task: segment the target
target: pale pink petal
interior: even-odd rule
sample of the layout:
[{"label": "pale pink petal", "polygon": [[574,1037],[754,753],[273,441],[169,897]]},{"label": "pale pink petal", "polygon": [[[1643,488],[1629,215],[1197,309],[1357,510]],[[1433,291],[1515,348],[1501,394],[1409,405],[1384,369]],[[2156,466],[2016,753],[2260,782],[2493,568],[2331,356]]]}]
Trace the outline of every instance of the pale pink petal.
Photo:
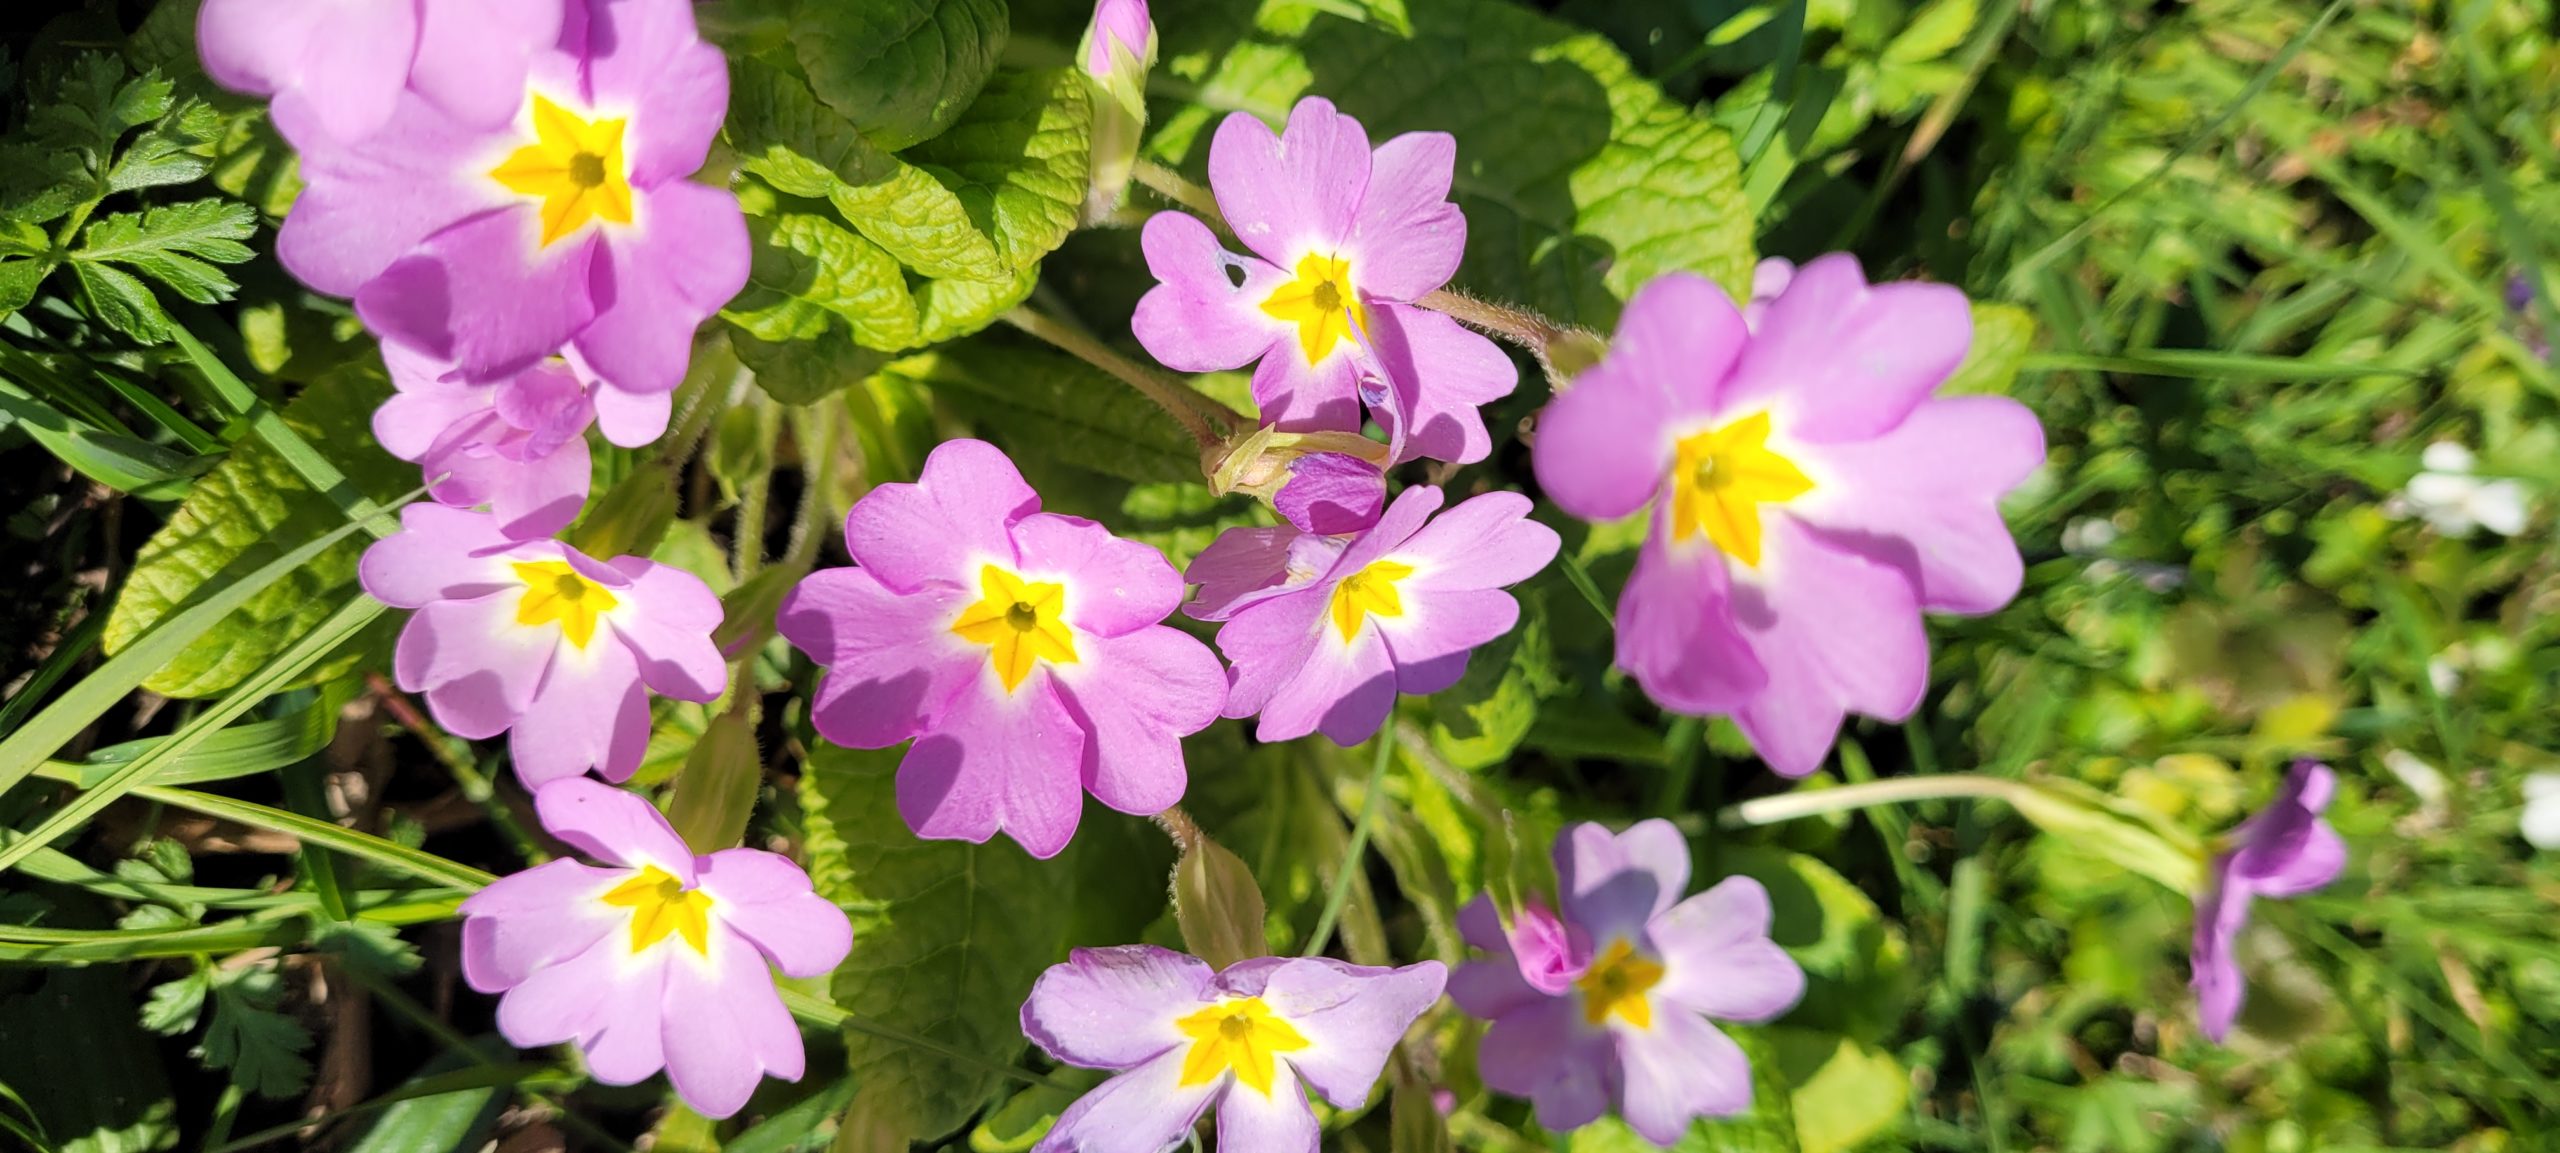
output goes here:
[{"label": "pale pink petal", "polygon": [[725,57],[698,38],[692,0],[588,0],[586,71],[593,99],[599,107],[630,111],[625,147],[633,184],[646,189],[690,175],[703,167],[709,145],[721,127],[728,104],[729,80]]},{"label": "pale pink petal", "polygon": [[1399,419],[1406,423],[1399,460],[1430,459],[1469,464],[1489,457],[1492,445],[1480,408],[1512,393],[1520,377],[1515,363],[1488,338],[1465,327],[1443,313],[1397,304],[1378,303],[1370,306],[1369,338],[1396,391]]},{"label": "pale pink petal", "polygon": [[1071,1104],[1031,1153],[1160,1153],[1180,1143],[1217,1094],[1217,1082],[1195,1086],[1181,1086],[1182,1052],[1175,1049],[1108,1080]]},{"label": "pale pink petal", "polygon": [[593,231],[541,245],[539,212],[527,203],[477,215],[433,234],[391,264],[354,294],[358,314],[373,331],[454,363],[468,379],[491,379],[512,374],[555,352],[593,318],[597,307],[587,285],[597,245]]},{"label": "pale pink petal", "polygon": [[515,623],[520,594],[511,590],[464,600],[435,601],[419,609],[404,627],[394,653],[395,680],[404,691],[426,693],[431,713],[450,733],[470,739],[485,739],[505,730],[530,707],[558,644],[558,626],[526,627]]},{"label": "pale pink petal", "polygon": [[1288,591],[1235,611],[1216,634],[1216,645],[1230,664],[1228,691],[1223,713],[1233,719],[1262,713],[1274,696],[1308,664],[1319,640],[1319,627],[1330,627],[1326,616],[1333,586],[1328,584]]},{"label": "pale pink petal", "polygon": [[1674,545],[1664,540],[1665,517],[1659,514],[1617,606],[1616,665],[1632,674],[1648,695],[1667,709],[1694,715],[1730,713],[1760,695],[1770,677],[1737,621],[1725,558],[1702,539]]},{"label": "pale pink petal", "polygon": [[1480,1019],[1492,1020],[1547,999],[1549,994],[1527,984],[1490,894],[1481,894],[1461,911],[1458,923],[1466,943],[1489,954],[1487,958],[1463,964],[1450,975],[1447,992],[1461,1010]]},{"label": "pale pink petal", "polygon": [[1051,1056],[1071,1065],[1111,1070],[1128,1069],[1189,1043],[1173,1022],[1210,999],[1214,971],[1199,959],[1151,945],[1072,949],[1066,962],[1048,968],[1035,984],[1021,1009],[1022,1032]]},{"label": "pale pink petal", "polygon": [[501,998],[497,1014],[498,1031],[519,1048],[536,1049],[572,1041],[584,1048],[589,1071],[600,1083],[633,1084],[654,1074],[665,1062],[659,1039],[666,965],[664,949],[636,958],[629,951],[626,937],[608,935],[574,957],[536,972]]},{"label": "pale pink petal", "polygon": [[1310,365],[1294,335],[1274,345],[1255,367],[1251,392],[1264,425],[1290,432],[1338,431],[1357,432],[1363,428],[1361,382],[1364,372],[1355,343],[1341,340],[1318,362]]},{"label": "pale pink petal", "polygon": [[1478,1072],[1487,1088],[1509,1095],[1531,1099],[1539,1125],[1553,1132],[1567,1131],[1595,1121],[1609,1106],[1608,1076],[1614,1063],[1610,1036],[1585,1025],[1579,997],[1544,998],[1497,1018],[1482,1039],[1477,1054]]},{"label": "pale pink petal", "polygon": [[1622,1070],[1620,1110],[1631,1128],[1652,1142],[1669,1147],[1686,1135],[1694,1118],[1731,1116],[1750,1109],[1753,1085],[1747,1056],[1735,1042],[1702,1019],[1681,1012],[1657,1014],[1651,1030],[1617,1029],[1616,1033]]},{"label": "pale pink petal", "polygon": [[535,973],[577,955],[627,923],[628,917],[600,899],[626,876],[563,857],[502,878],[466,898],[459,910],[464,916],[462,958],[464,977],[474,990],[494,995],[522,983]]},{"label": "pale pink petal", "polygon": [[[671,419],[673,394],[669,392],[645,393],[624,389],[600,380],[593,397],[599,428],[609,442],[622,447],[640,447],[653,442],[663,435]],[[566,350],[574,356],[575,349]]]},{"label": "pale pink petal", "polygon": [[[1320,957],[1293,959],[1273,972],[1265,985],[1262,998],[1309,1041],[1309,1047],[1282,1055],[1299,1076],[1338,1108],[1352,1109],[1366,1102],[1397,1042],[1420,1015],[1439,999],[1447,980],[1447,969],[1435,960],[1396,968],[1364,967]],[[1251,1092],[1241,1086],[1230,1094]]]},{"label": "pale pink petal", "polygon": [[1695,274],[1673,273],[1648,282],[1628,303],[1605,358],[1580,376],[1544,411],[1535,433],[1533,465],[1542,488],[1566,511],[1587,520],[1611,520],[1634,512],[1659,489],[1673,454],[1672,424],[1711,410],[1726,374],[1742,354],[1749,336],[1739,312],[1716,284]]},{"label": "pale pink petal", "polygon": [[710,636],[724,620],[719,597],[698,577],[683,569],[628,555],[614,559],[610,566],[630,582],[609,618],[614,636],[632,649],[641,677],[655,693],[677,699],[704,702],[715,700],[727,687],[729,669]]},{"label": "pale pink petal", "polygon": [[1325,99],[1309,96],[1294,106],[1283,134],[1277,135],[1248,113],[1230,114],[1220,125],[1211,143],[1208,174],[1222,214],[1239,239],[1263,258],[1289,270],[1308,252],[1333,252],[1348,239],[1370,176],[1371,156],[1365,132],[1356,120],[1342,115]]},{"label": "pale pink petal", "polygon": [[1356,217],[1350,247],[1359,254],[1351,276],[1361,294],[1383,300],[1412,301],[1446,284],[1463,259],[1467,229],[1464,215],[1448,200],[1456,159],[1455,138],[1444,132],[1414,132],[1390,138],[1375,149],[1370,177]]},{"label": "pale pink petal", "polygon": [[528,63],[535,54],[557,45],[562,21],[562,0],[432,0],[421,5],[417,53],[408,75],[411,88],[463,122],[496,128],[506,125],[525,104]]},{"label": "pale pink petal", "polygon": [[1841,541],[1778,514],[1764,519],[1765,546],[1762,578],[1733,585],[1733,612],[1768,676],[1768,689],[1733,714],[1742,730],[1774,771],[1799,778],[1821,766],[1848,711],[1897,722],[1909,716],[1927,687],[1928,649],[1915,592],[1902,572]]},{"label": "pale pink petal", "polygon": [[1837,535],[1862,537],[1874,542],[1870,553],[1902,569],[1920,593],[1923,606],[1933,611],[1975,614],[1994,611],[2016,596],[2024,572],[2018,548],[1999,510],[1999,500],[2044,462],[2044,437],[2034,414],[2006,397],[1966,396],[1924,402],[1897,427],[1873,440],[1822,446],[1810,461],[1818,476],[1814,490],[1788,505],[1788,512]]},{"label": "pale pink petal", "polygon": [[778,632],[825,669],[811,707],[812,724],[830,741],[853,748],[886,748],[937,727],[955,696],[975,684],[991,665],[987,650],[953,635],[951,625],[977,596],[950,583],[929,584],[905,596],[891,592],[864,569],[840,568],[813,573],[783,598],[778,617]]},{"label": "pale pink petal", "polygon": [[1542,571],[1560,549],[1560,538],[1554,530],[1528,518],[1533,502],[1519,493],[1495,492],[1474,496],[1441,513],[1394,550],[1398,556],[1425,560],[1403,584],[1414,589],[1493,589],[1515,584]]},{"label": "pale pink petal", "polygon": [[664,185],[636,192],[634,225],[605,232],[591,272],[592,321],[575,333],[575,346],[585,362],[616,389],[642,393],[670,393],[684,380],[696,329],[742,290],[749,272],[750,238],[734,194],[687,181],[673,179]]},{"label": "pale pink petal", "polygon": [[515,561],[544,559],[539,544],[518,552],[518,545],[490,515],[433,504],[413,503],[400,510],[401,531],[370,545],[358,567],[360,582],[370,596],[398,608],[421,608],[435,601],[469,599],[522,587],[511,566]]},{"label": "pale pink petal", "polygon": [[597,859],[624,868],[654,867],[672,875],[689,887],[696,881],[696,859],[658,810],[639,795],[582,777],[573,777],[546,784],[535,792],[536,809],[545,832]]},{"label": "pale pink petal", "polygon": [[1196,597],[1182,607],[1186,616],[1209,621],[1225,621],[1243,608],[1290,591],[1294,580],[1301,584],[1330,570],[1341,549],[1340,542],[1308,535],[1293,526],[1227,528],[1194,558],[1184,575],[1185,581],[1199,586]]},{"label": "pale pink petal", "polygon": [[393,115],[410,74],[419,35],[420,14],[415,6],[405,3],[326,4],[329,11],[302,55],[300,73],[291,87],[278,94],[278,102],[306,104],[331,139],[294,141],[305,151],[324,148],[335,142],[354,142],[381,128]]},{"label": "pale pink petal", "polygon": [[[276,255],[296,278],[317,292],[347,298],[436,233],[466,219],[513,202],[506,190],[469,165],[486,151],[485,135],[424,101],[403,101],[389,123],[356,145],[308,150],[298,156],[303,187],[279,231]],[[322,130],[315,124],[300,130],[294,105],[289,102],[272,111],[279,128],[290,137]],[[412,343],[430,351],[447,346],[442,340]]]},{"label": "pale pink petal", "polygon": [[1650,921],[1672,908],[1684,895],[1692,867],[1686,842],[1673,824],[1659,818],[1642,821],[1617,834],[1594,822],[1571,826],[1554,846],[1554,860],[1565,919],[1589,933],[1596,944],[1618,939],[1640,942]]},{"label": "pale pink petal", "polygon": [[1734,418],[1760,409],[1779,409],[1790,434],[1808,442],[1829,443],[1869,440],[1893,429],[1953,373],[1963,359],[1971,339],[1970,306],[1961,292],[1948,286],[1915,282],[1868,286],[1855,257],[1841,252],[1804,264],[1768,310],[1718,400],[1718,412]]},{"label": "pale pink petal", "polygon": [[[1267,742],[1291,739],[1317,731],[1344,747],[1360,743],[1376,733],[1390,714],[1397,694],[1395,670],[1387,643],[1375,628],[1364,628],[1347,644],[1325,618],[1301,665],[1276,689],[1262,711],[1256,739]],[[1220,633],[1223,648],[1226,633],[1279,606],[1275,601],[1243,612]]]},{"label": "pale pink petal", "polygon": [[1007,694],[991,667],[976,686],[962,690],[941,725],[917,740],[901,763],[896,782],[900,812],[918,837],[984,842],[1000,832],[1010,836],[1036,859],[1052,858],[1066,846],[1080,821],[1083,794],[1080,765],[1086,734],[1058,699],[1047,677],[1035,674]]},{"label": "pale pink petal", "polygon": [[713,916],[731,928],[787,976],[810,979],[830,972],[847,956],[853,936],[849,922],[842,910],[814,893],[811,879],[798,865],[780,854],[747,848],[735,848],[713,853],[699,860],[698,887],[713,899]]},{"label": "pale pink petal", "polygon": [[1103,526],[1082,518],[1037,512],[1016,522],[1012,535],[1026,580],[1057,581],[1067,586],[1063,619],[1080,635],[1117,636],[1153,626],[1172,613],[1183,597],[1183,579],[1158,550],[1142,542],[1119,539]]},{"label": "pale pink petal", "polygon": [[857,501],[847,517],[846,543],[856,562],[892,591],[910,592],[928,581],[951,581],[973,590],[979,587],[981,565],[992,564],[1014,569],[1019,563],[1010,533],[1013,522],[1039,510],[1039,499],[1003,452],[980,440],[953,440],[937,446],[927,458],[917,482],[881,484]]},{"label": "pale pink petal", "polygon": [[1774,1019],[1795,1005],[1805,990],[1805,977],[1798,963],[1770,939],[1771,911],[1767,890],[1755,880],[1737,875],[1675,905],[1651,924],[1650,933],[1669,970],[1654,993],[1664,1000],[1717,1019],[1753,1023]]},{"label": "pale pink petal", "polygon": [[222,87],[255,95],[268,95],[298,80],[304,58],[316,32],[329,14],[326,6],[304,0],[205,0],[197,17],[197,45],[206,74]]},{"label": "pale pink petal", "polygon": [[1226,674],[1213,653],[1203,643],[1173,628],[1152,625],[1120,637],[1080,636],[1077,663],[1052,667],[1052,676],[1066,711],[1086,734],[1081,761],[1082,785],[1104,804],[1125,813],[1153,815],[1180,801],[1187,782],[1180,738],[1198,732],[1219,717],[1225,698]]},{"label": "pale pink petal", "polygon": [[1237,369],[1266,354],[1296,354],[1292,325],[1264,314],[1260,305],[1293,277],[1263,260],[1227,253],[1204,223],[1179,212],[1162,212],[1148,219],[1140,238],[1150,272],[1159,283],[1138,301],[1131,327],[1137,341],[1163,365],[1186,373]]},{"label": "pale pink petal", "polygon": [[585,649],[561,645],[536,696],[515,724],[510,735],[511,758],[519,780],[529,788],[592,771],[611,781],[627,780],[640,765],[649,741],[650,715],[639,672],[628,649],[599,634]]},{"label": "pale pink petal", "polygon": [[665,943],[658,948],[668,954],[662,1018],[667,1072],[679,1096],[695,1111],[709,1118],[727,1118],[742,1108],[766,1073],[793,1082],[804,1073],[805,1055],[798,1030],[780,998],[762,956],[741,937],[721,926],[712,929],[707,958]]},{"label": "pale pink petal", "polygon": [[1276,1077],[1269,1095],[1240,1084],[1231,1084],[1221,1096],[1217,1112],[1217,1147],[1220,1153],[1316,1153],[1321,1132],[1301,1082],[1294,1076]]}]

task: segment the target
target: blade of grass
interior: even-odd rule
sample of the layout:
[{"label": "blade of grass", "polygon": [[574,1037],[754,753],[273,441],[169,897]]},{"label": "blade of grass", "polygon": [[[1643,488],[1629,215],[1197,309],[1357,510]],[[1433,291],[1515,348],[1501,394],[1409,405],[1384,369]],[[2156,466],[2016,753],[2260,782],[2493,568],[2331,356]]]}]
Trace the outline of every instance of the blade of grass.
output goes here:
[{"label": "blade of grass", "polygon": [[387,536],[394,529],[372,518],[382,510],[358,489],[345,475],[289,426],[273,406],[267,404],[183,325],[169,326],[175,342],[223,400],[312,487],[336,504],[349,518],[377,537]]},{"label": "blade of grass", "polygon": [[1375,752],[1362,799],[1362,806],[1324,906],[1303,955],[1313,957],[1323,955],[1346,903],[1355,878],[1360,874],[1386,772],[1396,743],[1396,728],[1391,725],[1383,728],[1375,738]]},{"label": "blade of grass", "polygon": [[470,893],[498,879],[491,874],[384,838],[260,804],[190,790],[148,785],[131,788],[133,795],[186,810],[293,837],[302,842],[370,861],[400,873]]},{"label": "blade of grass", "polygon": [[[0,742],[0,796],[5,794],[151,675],[257,594],[359,529],[359,524],[349,524],[326,534],[231,582],[207,585],[213,590],[169,617],[74,685],[20,729]],[[388,508],[377,511],[373,520],[390,524]],[[424,492],[420,489],[392,505],[393,510]]]}]

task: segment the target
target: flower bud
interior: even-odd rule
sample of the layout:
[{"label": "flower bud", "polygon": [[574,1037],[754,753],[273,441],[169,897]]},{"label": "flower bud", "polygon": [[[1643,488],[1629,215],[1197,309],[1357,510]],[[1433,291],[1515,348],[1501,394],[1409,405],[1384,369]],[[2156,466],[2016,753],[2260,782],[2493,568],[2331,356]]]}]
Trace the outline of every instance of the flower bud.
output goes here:
[{"label": "flower bud", "polygon": [[1384,471],[1392,448],[1352,432],[1289,433],[1263,428],[1229,442],[1208,469],[1210,487],[1217,495],[1241,491],[1265,501],[1300,531],[1329,535],[1361,531],[1375,523],[1383,507],[1386,489]]},{"label": "flower bud", "polygon": [[1265,930],[1266,904],[1248,867],[1236,855],[1208,838],[1187,816],[1175,808],[1157,818],[1181,852],[1174,874],[1173,890],[1176,919],[1187,951],[1221,971],[1238,961],[1270,955]]},{"label": "flower bud", "polygon": [[689,755],[676,781],[667,814],[669,822],[695,854],[708,854],[740,845],[762,780],[762,762],[751,727],[745,717],[733,711],[714,718]]},{"label": "flower bud", "polygon": [[1145,82],[1155,60],[1156,39],[1145,0],[1100,0],[1080,50],[1080,62],[1090,81],[1089,97],[1093,118],[1091,137],[1091,181],[1083,219],[1089,225],[1109,216],[1119,208],[1135,165],[1136,155],[1146,121]]}]

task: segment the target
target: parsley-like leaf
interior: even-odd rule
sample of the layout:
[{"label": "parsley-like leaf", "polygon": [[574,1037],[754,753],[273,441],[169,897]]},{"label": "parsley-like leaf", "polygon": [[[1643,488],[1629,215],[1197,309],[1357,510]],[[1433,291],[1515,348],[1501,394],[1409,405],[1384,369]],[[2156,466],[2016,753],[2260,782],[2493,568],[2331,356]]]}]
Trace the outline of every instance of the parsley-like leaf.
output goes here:
[{"label": "parsley-like leaf", "polygon": [[196,1054],[211,1068],[230,1070],[234,1083],[262,1097],[281,1098],[298,1093],[307,1083],[312,1068],[300,1054],[311,1045],[311,1038],[298,1022],[274,1008],[281,1000],[280,982],[272,969],[254,968],[216,977],[211,986],[214,1009],[205,1037]]}]

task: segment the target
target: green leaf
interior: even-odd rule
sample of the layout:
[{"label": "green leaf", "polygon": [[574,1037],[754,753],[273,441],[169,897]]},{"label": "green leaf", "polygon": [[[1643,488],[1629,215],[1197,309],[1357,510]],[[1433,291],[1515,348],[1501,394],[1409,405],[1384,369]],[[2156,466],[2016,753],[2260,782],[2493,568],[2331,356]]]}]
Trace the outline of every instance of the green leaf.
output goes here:
[{"label": "green leaf", "polygon": [[816,95],[883,149],[898,151],[942,133],[970,105],[1000,58],[1009,33],[1008,7],[1000,0],[874,0],[864,3],[803,0],[792,20],[790,41]]},{"label": "green leaf", "polygon": [[1755,878],[1769,890],[1774,917],[1770,936],[1804,967],[1808,980],[1807,994],[1788,1018],[1789,1023],[1865,1040],[1881,1040],[1898,1024],[1912,977],[1908,967],[1908,945],[1900,927],[1886,920],[1872,898],[1829,866],[1810,856],[1755,847],[1727,847],[1717,859],[1734,873]]},{"label": "green leaf", "polygon": [[[350,1153],[455,1153],[487,1147],[489,1133],[496,1127],[509,1095],[507,1087],[496,1082],[445,1088],[458,1080],[475,1080],[498,1066],[478,1065],[461,1051],[448,1051],[429,1061],[417,1076],[403,1083],[393,1094],[411,1094],[392,1103],[350,1149]],[[483,1042],[481,1062],[505,1054],[498,1045]]]},{"label": "green leaf", "polygon": [[278,1099],[296,1094],[309,1082],[310,1064],[300,1054],[312,1044],[309,1034],[291,1017],[276,1010],[282,995],[280,983],[272,968],[252,967],[216,977],[211,987],[213,1010],[203,1043],[196,1052],[209,1068],[230,1070],[234,1084],[260,1096]]},{"label": "green leaf", "polygon": [[79,261],[74,267],[88,311],[105,324],[146,343],[158,343],[167,340],[168,317],[145,284],[134,276],[107,265]]},{"label": "green leaf", "polygon": [[224,130],[220,115],[209,105],[190,98],[173,113],[139,134],[119,155],[108,175],[108,188],[112,193],[186,183],[201,177],[212,168],[212,157],[203,147],[221,138]]},{"label": "green leaf", "polygon": [[[1844,1038],[1783,1029],[1772,1031],[1773,1047],[1795,1086],[1789,1096],[1797,1139],[1802,1153],[1846,1153],[1895,1128],[1904,1118],[1911,1078],[1892,1056]],[[1800,1062],[1815,1066],[1810,1073],[1795,1077],[1793,1066]]]},{"label": "green leaf", "polygon": [[1018,1009],[1036,977],[1062,953],[1075,872],[1059,862],[1036,862],[1002,836],[985,845],[918,839],[899,816],[894,781],[898,750],[860,751],[822,746],[810,757],[801,788],[807,815],[807,862],[819,892],[846,909],[854,923],[854,945],[831,985],[836,1004],[869,1023],[927,1039],[959,1056],[904,1045],[855,1029],[845,1035],[850,1072],[887,1125],[926,1140],[953,1132],[984,1105],[1024,1045]]},{"label": "green leaf", "polygon": [[794,405],[808,404],[861,381],[885,363],[886,355],[861,348],[842,335],[832,333],[817,339],[767,342],[742,331],[733,333],[731,342],[739,361],[755,374],[757,384],[778,402]]},{"label": "green leaf", "polygon": [[175,1108],[155,1043],[134,1022],[129,969],[108,965],[74,967],[59,965],[23,973],[9,995],[0,996],[0,1083],[24,1095],[26,1109],[62,1153],[140,1153],[177,1148],[179,1137]]},{"label": "green leaf", "polygon": [[1466,674],[1456,685],[1430,698],[1432,747],[1447,761],[1463,769],[1483,769],[1502,763],[1524,741],[1537,717],[1540,697],[1555,687],[1556,677],[1546,624],[1543,594],[1537,587],[1514,590],[1522,611],[1516,628],[1476,651],[1469,659]]},{"label": "green leaf", "polygon": [[931,345],[977,333],[995,322],[1004,313],[1028,299],[1038,282],[1039,267],[1035,264],[1006,277],[991,281],[950,278],[927,280],[914,289],[920,315],[919,345]]},{"label": "green leaf", "polygon": [[[199,479],[178,512],[144,545],[109,618],[104,644],[110,654],[123,650],[203,587],[229,580],[345,523],[346,517],[329,499],[316,493],[264,440],[244,442],[216,469]],[[363,541],[346,539],[259,593],[142,682],[146,688],[175,697],[218,695],[333,612],[352,584]],[[380,451],[370,437],[370,412],[390,391],[376,369],[354,368],[317,382],[284,410],[283,421],[311,444],[325,447],[358,487],[378,500],[389,501],[415,481],[415,470]],[[331,680],[353,668],[354,653],[319,663],[287,688]]]},{"label": "green leaf", "polygon": [[96,168],[104,170],[117,142],[125,132],[166,116],[172,104],[173,83],[155,72],[129,78],[123,62],[113,55],[91,53],[82,55],[68,69],[53,101],[37,101],[27,127],[37,143],[87,152]]},{"label": "green leaf", "polygon": [[209,970],[195,969],[176,979],[157,985],[151,990],[140,1017],[141,1025],[151,1032],[166,1036],[175,1036],[192,1031],[199,1020],[204,1002],[211,989]]},{"label": "green leaf", "polygon": [[1013,269],[1027,268],[1058,247],[1077,225],[1089,175],[1089,87],[1080,71],[1061,69],[1035,72],[1003,71],[991,78],[976,101],[946,133],[906,153],[907,159],[933,173],[958,197],[976,227],[992,239],[1004,264]]},{"label": "green leaf", "polygon": [[[1753,263],[1752,220],[1731,138],[1702,115],[1666,98],[1604,38],[1498,0],[1410,0],[1411,38],[1348,20],[1316,20],[1296,43],[1246,37],[1210,64],[1196,88],[1203,102],[1166,119],[1153,147],[1198,169],[1205,160],[1207,129],[1229,109],[1244,109],[1278,125],[1299,96],[1322,92],[1363,122],[1374,143],[1404,131],[1449,131],[1457,137],[1459,159],[1454,198],[1468,217],[1468,251],[1457,281],[1473,292],[1530,306],[1556,319],[1606,330],[1633,289],[1666,271],[1687,270],[1709,275],[1738,299],[1747,297]],[[1242,24],[1247,0],[1227,0],[1229,21]]]},{"label": "green leaf", "polygon": [[2019,306],[1995,302],[1975,302],[1971,310],[1973,337],[1965,359],[1936,394],[1942,396],[1973,394],[2007,394],[2032,347],[2037,329],[2033,315]]},{"label": "green leaf", "polygon": [[228,299],[237,286],[213,264],[237,264],[251,259],[252,251],[242,242],[256,233],[256,214],[245,204],[212,198],[105,217],[84,230],[82,247],[71,255],[76,262],[117,262],[162,282],[195,303],[213,303]]},{"label": "green leaf", "polygon": [[791,213],[750,220],[756,244],[748,288],[722,315],[757,339],[770,342],[822,338],[832,329],[831,317],[850,327],[855,342],[879,351],[898,352],[917,347],[920,323],[917,302],[907,288],[904,271],[888,252],[829,217],[805,213]]},{"label": "green leaf", "polygon": [[1094,472],[1138,482],[1199,480],[1197,454],[1186,434],[1170,418],[1122,382],[1080,360],[1042,348],[974,342],[895,362],[882,371],[932,390],[936,397],[968,416],[1019,456],[1035,456]]}]

